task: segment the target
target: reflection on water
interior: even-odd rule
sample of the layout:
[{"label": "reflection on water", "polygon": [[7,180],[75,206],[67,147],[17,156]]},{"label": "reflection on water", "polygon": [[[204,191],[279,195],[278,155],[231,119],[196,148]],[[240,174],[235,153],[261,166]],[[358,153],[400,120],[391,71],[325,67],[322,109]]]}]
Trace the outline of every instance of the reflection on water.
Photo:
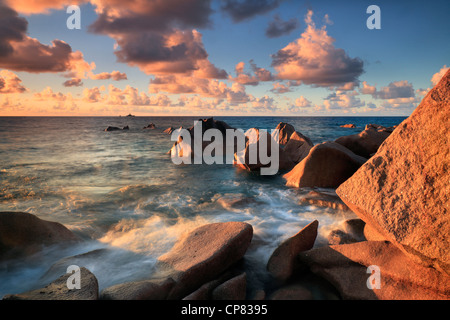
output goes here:
[{"label": "reflection on water", "polygon": [[[41,218],[62,223],[85,239],[83,245],[69,248],[50,248],[27,260],[0,265],[0,295],[20,292],[46,284],[51,277],[57,277],[62,270],[51,266],[63,258],[86,253],[93,250],[104,249],[102,255],[90,254],[79,260],[97,276],[101,289],[113,284],[148,277],[158,256],[168,251],[182,233],[209,222],[242,221],[250,223],[254,229],[254,239],[246,256],[249,266],[254,269],[257,277],[262,276],[269,256],[281,241],[293,235],[313,220],[319,220],[319,235],[317,245],[323,244],[327,233],[345,219],[354,218],[353,214],[298,203],[299,195],[308,191],[287,188],[280,176],[263,177],[237,170],[230,165],[174,165],[167,154],[173,143],[163,130],[169,127],[190,127],[197,118],[156,118],[0,118],[0,211],[24,211],[35,214]],[[340,136],[360,132],[368,122],[389,126],[399,124],[404,118],[223,118],[230,126],[246,130],[252,127],[272,130],[281,121],[287,122],[317,143],[335,139]],[[123,127],[130,126],[130,131],[108,132],[102,131],[109,126]],[[356,129],[339,128],[344,123],[356,123]],[[158,127],[154,130],[143,130],[151,121]]]}]

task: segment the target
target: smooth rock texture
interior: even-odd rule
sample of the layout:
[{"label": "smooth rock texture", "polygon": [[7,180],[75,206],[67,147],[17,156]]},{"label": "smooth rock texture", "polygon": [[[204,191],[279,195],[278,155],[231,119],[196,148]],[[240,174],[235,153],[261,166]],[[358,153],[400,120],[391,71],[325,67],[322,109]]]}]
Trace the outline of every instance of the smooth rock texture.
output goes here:
[{"label": "smooth rock texture", "polygon": [[281,243],[272,254],[267,264],[267,270],[278,280],[284,281],[291,277],[296,267],[297,255],[301,252],[311,249],[314,245],[317,235],[319,222],[316,220],[306,226],[295,235]]},{"label": "smooth rock texture", "polygon": [[295,163],[298,163],[304,159],[309,153],[311,149],[314,145],[312,141],[307,137],[300,133],[301,132],[294,131],[287,142],[283,150],[286,156]]},{"label": "smooth rock texture", "polygon": [[279,137],[278,135],[279,140],[279,144],[283,146],[287,144],[290,138],[295,131],[295,128],[291,125],[287,123],[280,122],[275,129],[279,130]]},{"label": "smooth rock texture", "polygon": [[181,237],[170,251],[162,256],[158,260],[158,268],[161,269],[164,276],[173,278],[176,283],[174,287],[169,294],[168,299],[181,299],[197,289],[205,283],[214,279],[243,257],[249,246],[253,235],[253,229],[251,225],[243,222],[223,222],[204,225],[188,233]]},{"label": "smooth rock texture", "polygon": [[395,244],[417,262],[437,268],[450,274],[450,160],[450,70],[427,95],[408,119],[401,123],[385,141],[376,154],[349,179],[337,189],[337,193],[346,204],[363,220],[384,237]]},{"label": "smooth rock texture", "polygon": [[325,142],[315,146],[310,151],[308,155],[289,172],[283,176],[287,180],[286,185],[292,187],[312,187],[335,188],[352,176],[367,159],[357,155],[341,145],[334,142]]},{"label": "smooth rock texture", "polygon": [[0,261],[11,258],[15,258],[36,253],[44,247],[52,245],[76,242],[80,240],[74,233],[58,222],[47,221],[39,218],[32,214],[21,212],[0,212]]},{"label": "smooth rock texture", "polygon": [[170,278],[169,278],[164,281],[150,280],[146,280],[133,282],[129,282],[115,285],[104,289],[100,294],[100,299],[103,300],[165,300],[170,291],[174,285],[174,281]]},{"label": "smooth rock texture", "polygon": [[[312,271],[330,282],[339,292],[343,299],[382,300],[427,300],[450,299],[450,277],[444,273],[415,263],[406,255],[394,245],[386,241],[365,241],[357,243],[322,247],[299,253],[299,261],[308,265]],[[371,275],[368,271],[368,266],[378,266],[380,271],[380,289],[368,287],[367,282]]]},{"label": "smooth rock texture", "polygon": [[246,285],[247,281],[246,274],[245,272],[239,275],[232,278],[224,282],[215,288],[212,292],[212,296],[213,300],[245,300],[246,296]]},{"label": "smooth rock texture", "polygon": [[73,275],[69,273],[62,276],[49,284],[43,288],[38,289],[19,294],[7,295],[2,298],[5,300],[97,300],[99,295],[98,292],[98,282],[94,274],[91,273],[88,269],[81,267],[80,270],[80,289],[68,289],[67,282],[69,277]]}]

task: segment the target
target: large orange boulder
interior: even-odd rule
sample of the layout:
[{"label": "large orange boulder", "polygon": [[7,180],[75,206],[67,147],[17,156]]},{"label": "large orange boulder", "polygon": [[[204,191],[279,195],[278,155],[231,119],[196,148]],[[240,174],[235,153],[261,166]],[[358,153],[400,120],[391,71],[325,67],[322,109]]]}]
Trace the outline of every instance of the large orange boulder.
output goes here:
[{"label": "large orange boulder", "polygon": [[339,144],[332,142],[325,142],[313,147],[310,151],[307,157],[297,164],[293,169],[283,176],[287,181],[286,185],[292,187],[313,187],[336,188],[342,183],[353,175],[366,160],[366,159],[353,153],[353,152]]},{"label": "large orange boulder", "polygon": [[416,261],[435,268],[450,274],[450,149],[450,71],[448,71],[437,85],[427,95],[409,118],[402,122],[384,142],[376,154],[349,179],[337,189],[337,193],[341,198],[357,215],[386,239],[392,242]]}]

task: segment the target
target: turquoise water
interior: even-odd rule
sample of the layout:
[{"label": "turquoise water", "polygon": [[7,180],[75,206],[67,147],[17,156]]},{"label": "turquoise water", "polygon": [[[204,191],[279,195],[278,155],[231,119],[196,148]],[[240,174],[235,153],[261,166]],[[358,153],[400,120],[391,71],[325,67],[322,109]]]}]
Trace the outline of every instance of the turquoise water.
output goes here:
[{"label": "turquoise water", "polygon": [[[111,249],[100,259],[93,257],[84,261],[86,267],[96,275],[101,289],[114,284],[149,277],[157,257],[169,250],[181,234],[205,223],[228,221],[246,221],[254,226],[254,239],[245,259],[253,282],[264,282],[266,262],[272,252],[282,240],[291,236],[313,220],[319,220],[319,237],[316,245],[324,244],[327,233],[346,219],[355,217],[352,213],[298,204],[298,198],[309,191],[286,187],[281,176],[260,176],[238,170],[231,165],[174,165],[167,153],[173,144],[170,136],[162,131],[168,127],[191,127],[198,117],[47,117],[42,118],[26,117],[10,118],[2,117],[0,121],[0,211],[23,211],[35,214],[43,219],[60,222],[83,238],[82,244],[68,248],[50,248],[30,259],[0,264],[0,297],[7,293],[18,293],[48,283],[49,277],[42,277],[53,264],[63,258],[101,248]],[[279,122],[288,122],[316,144],[346,135],[361,132],[369,122],[391,127],[398,124],[405,118],[391,117],[370,118],[360,117],[217,117],[233,127],[245,130],[251,128],[274,129]],[[123,127],[130,126],[130,131],[104,132],[107,126]],[[355,129],[338,127],[347,123],[357,124]],[[143,130],[150,123],[156,123],[156,130]],[[242,200],[239,205],[232,205],[235,199]]]}]

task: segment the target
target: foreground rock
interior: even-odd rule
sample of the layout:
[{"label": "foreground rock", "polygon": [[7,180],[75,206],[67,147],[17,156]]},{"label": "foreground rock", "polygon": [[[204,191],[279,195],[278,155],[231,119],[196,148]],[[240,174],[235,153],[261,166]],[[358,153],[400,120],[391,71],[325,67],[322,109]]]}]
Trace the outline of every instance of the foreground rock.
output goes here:
[{"label": "foreground rock", "polygon": [[297,255],[301,252],[311,249],[314,245],[317,236],[318,228],[318,221],[316,220],[306,226],[295,235],[282,243],[278,247],[272,254],[267,264],[267,269],[277,280],[284,281],[291,277],[296,267]]},{"label": "foreground rock", "polygon": [[[383,241],[364,241],[359,243],[323,247],[307,251],[299,254],[299,261],[309,266],[313,272],[323,277],[336,287],[343,299],[379,300],[425,300],[450,299],[450,279],[447,275],[432,268],[428,268],[415,263],[393,244]],[[379,289],[376,289],[377,281],[373,282],[368,286],[368,280],[371,275],[367,270],[369,266],[378,266],[380,271]]]},{"label": "foreground rock", "polygon": [[395,244],[414,260],[444,271],[450,275],[450,247],[448,238],[450,233],[450,214],[449,210],[450,198],[450,150],[449,145],[450,127],[450,70],[428,94],[410,117],[400,124],[371,159],[347,181],[337,189],[338,195],[357,215],[386,239]]},{"label": "foreground rock", "polygon": [[385,139],[390,135],[394,128],[389,128],[374,124],[366,125],[365,130],[357,134],[341,137],[334,141],[344,146],[349,149],[356,154],[366,158],[370,158],[378,149]]},{"label": "foreground rock", "polygon": [[0,261],[32,254],[37,252],[45,247],[58,244],[71,243],[79,241],[78,237],[68,229],[60,223],[43,220],[32,214],[21,212],[0,212]]},{"label": "foreground rock", "polygon": [[62,276],[43,288],[38,289],[19,294],[4,296],[4,300],[98,300],[98,282],[94,274],[93,274],[87,269],[82,267],[80,270],[80,289],[69,289],[67,283],[72,274],[69,273]]},{"label": "foreground rock", "polygon": [[169,278],[164,281],[152,280],[148,280],[124,283],[112,286],[105,289],[100,293],[100,299],[103,300],[165,300],[167,297],[174,284],[173,280]]},{"label": "foreground rock", "polygon": [[307,157],[298,164],[289,172],[283,176],[287,181],[286,185],[293,187],[314,187],[335,188],[353,175],[366,160],[366,159],[355,154],[351,151],[341,145],[334,142],[325,142],[313,147],[310,151]]},{"label": "foreground rock", "polygon": [[192,231],[179,239],[170,252],[160,257],[158,263],[158,267],[162,276],[172,278],[175,282],[174,286],[167,297],[169,299],[181,299],[194,291],[204,284],[216,278],[223,272],[243,257],[249,246],[253,235],[253,229],[251,225],[241,222],[228,222],[224,223],[215,223],[202,226]]}]

